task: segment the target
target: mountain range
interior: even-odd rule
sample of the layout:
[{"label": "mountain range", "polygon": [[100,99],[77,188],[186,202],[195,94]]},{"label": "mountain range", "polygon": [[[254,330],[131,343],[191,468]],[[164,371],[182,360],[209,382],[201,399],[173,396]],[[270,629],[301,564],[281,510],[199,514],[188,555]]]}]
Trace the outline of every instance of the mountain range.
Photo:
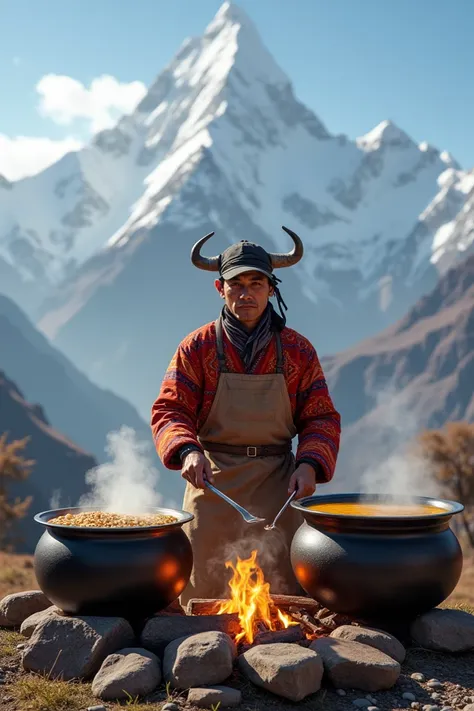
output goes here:
[{"label": "mountain range", "polygon": [[206,246],[215,255],[233,241],[248,239],[278,250],[291,247],[280,227],[284,223],[300,234],[306,247],[303,262],[280,276],[290,324],[310,338],[322,355],[342,350],[392,324],[436,284],[438,278],[472,248],[474,233],[474,172],[464,171],[448,153],[425,143],[418,144],[388,119],[357,140],[331,133],[321,120],[295,97],[292,84],[265,47],[250,19],[234,4],[224,3],[201,37],[187,38],[132,114],[122,117],[114,128],[98,133],[84,149],[68,154],[40,174],[14,183],[0,180],[0,277],[3,291],[16,300],[45,335],[98,384],[128,399],[146,420],[163,373],[177,343],[185,334],[218,315],[220,304],[210,278],[190,266],[189,255],[192,244],[210,229],[217,233]]},{"label": "mountain range", "polygon": [[[33,521],[33,517],[36,513],[53,508],[52,500],[61,492],[64,506],[74,505],[86,490],[85,475],[88,470],[96,466],[96,460],[51,426],[41,406],[29,403],[17,385],[0,370],[0,433],[7,433],[7,443],[29,437],[25,448],[20,454],[27,459],[32,459],[34,463],[30,474],[26,481],[7,483],[7,492],[12,499],[18,496],[22,500],[30,495],[33,499],[25,517],[20,521],[19,532],[15,529],[13,533],[21,539],[18,548],[25,552],[32,553],[42,532],[40,525]],[[64,498],[65,478],[67,482],[67,496]]]},{"label": "mountain range", "polygon": [[402,319],[376,336],[360,343],[344,352],[323,359],[322,363],[336,404],[342,413],[343,433],[337,473],[333,489],[372,489],[376,484],[389,493],[411,491],[424,496],[433,485],[430,469],[418,454],[407,452],[418,432],[425,428],[439,428],[449,421],[464,420],[474,423],[474,254],[445,274],[431,292],[420,300]]},{"label": "mountain range", "polygon": [[[328,489],[417,488],[421,494],[430,486],[423,463],[396,454],[422,427],[438,427],[449,419],[474,419],[474,171],[464,170],[448,152],[415,141],[388,119],[357,140],[331,133],[324,123],[295,97],[292,84],[263,45],[252,22],[238,6],[225,2],[202,36],[186,40],[132,114],[37,175],[12,183],[0,177],[0,428],[17,437],[31,436],[29,455],[40,462],[31,481],[36,510],[47,507],[55,491],[74,503],[85,485],[84,475],[94,462],[104,462],[108,434],[127,424],[152,447],[148,416],[166,367],[181,337],[218,315],[222,303],[213,285],[213,275],[196,270],[190,262],[190,248],[204,233],[216,231],[203,251],[210,255],[243,238],[275,251],[291,249],[281,224],[297,231],[305,245],[304,259],[292,269],[278,271],[289,324],[309,338],[318,350],[335,403],[342,415],[343,433],[336,476]],[[161,476],[159,488],[165,502],[179,502],[184,484],[174,471]],[[27,520],[28,538],[38,533]],[[380,472],[380,462],[392,461]]]},{"label": "mountain range", "polygon": [[[72,446],[82,451],[89,462],[93,459],[99,464],[110,462],[109,434],[118,433],[124,426],[132,430],[137,441],[143,444],[152,460],[156,458],[149,425],[139,415],[135,408],[122,398],[94,384],[37,330],[23,311],[10,298],[0,295],[0,369],[4,374],[4,383],[10,383],[8,392],[18,391],[26,409],[30,412],[30,404],[52,431],[55,438],[70,442]],[[42,450],[42,456],[35,455],[41,476],[36,472],[33,479],[39,498],[34,503],[35,510],[45,500],[49,500],[55,490],[58,505],[76,505],[75,491],[87,489],[85,481],[73,483],[78,470],[61,465],[60,470],[48,470],[49,454],[44,460],[45,446]],[[131,482],[140,476],[140,462],[127,450],[128,454],[116,456],[115,466],[119,477]],[[160,477],[159,492],[166,501],[179,501],[181,487],[180,478],[172,475]],[[20,419],[26,428],[22,431],[19,425],[14,428],[15,437],[30,436],[35,450],[37,434],[29,415]],[[11,428],[9,417],[12,409],[1,398],[0,403],[0,433]],[[128,466],[129,472],[121,471]]]}]

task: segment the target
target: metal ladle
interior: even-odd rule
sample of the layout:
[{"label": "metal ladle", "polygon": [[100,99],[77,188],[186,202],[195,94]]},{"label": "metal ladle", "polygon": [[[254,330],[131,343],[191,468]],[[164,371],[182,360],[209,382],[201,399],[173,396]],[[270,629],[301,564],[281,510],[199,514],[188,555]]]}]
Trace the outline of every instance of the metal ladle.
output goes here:
[{"label": "metal ladle", "polygon": [[280,517],[284,512],[291,502],[295,496],[297,492],[295,489],[286,502],[276,516],[272,524],[268,524],[263,528],[266,530],[272,530],[276,527],[276,523]]},{"label": "metal ladle", "polygon": [[222,492],[213,486],[209,481],[205,480],[205,483],[208,488],[237,510],[239,512],[246,523],[251,524],[260,523],[266,520],[263,518],[256,517],[251,514],[245,509],[227,496]]}]

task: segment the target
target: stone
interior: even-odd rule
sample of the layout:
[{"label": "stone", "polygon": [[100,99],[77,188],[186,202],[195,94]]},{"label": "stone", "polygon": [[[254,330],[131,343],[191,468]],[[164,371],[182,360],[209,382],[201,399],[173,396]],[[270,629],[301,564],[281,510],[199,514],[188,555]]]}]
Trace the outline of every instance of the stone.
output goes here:
[{"label": "stone", "polygon": [[343,625],[333,631],[329,636],[340,639],[357,642],[371,646],[378,649],[398,662],[402,664],[406,656],[406,650],[396,637],[384,631],[368,627],[358,627],[351,625]]},{"label": "stone", "polygon": [[114,700],[147,695],[155,690],[160,683],[162,677],[160,660],[152,652],[139,648],[124,648],[106,657],[99,670],[92,681],[92,694],[104,700]]},{"label": "stone", "polygon": [[243,674],[254,684],[290,701],[297,702],[316,692],[320,689],[324,670],[321,658],[317,652],[291,643],[276,643],[251,648],[239,656],[238,665]]},{"label": "stone", "polygon": [[51,606],[51,603],[41,591],[36,590],[20,592],[9,594],[0,601],[0,627],[14,628],[20,626],[24,620],[33,614]]},{"label": "stone", "polygon": [[425,678],[424,674],[416,672],[415,672],[411,674],[411,678],[416,681],[420,682],[424,682],[425,680]]},{"label": "stone", "polygon": [[241,704],[242,699],[242,695],[240,690],[224,686],[213,686],[205,688],[196,688],[190,689],[187,699],[188,704],[202,708],[207,708],[218,707],[219,709],[237,707]]},{"label": "stone", "polygon": [[435,705],[424,705],[422,708],[423,711],[439,711],[439,707]]},{"label": "stone", "polygon": [[371,705],[371,701],[365,698],[360,698],[353,700],[352,704],[359,708],[367,708]]},{"label": "stone", "polygon": [[438,680],[436,679],[432,679],[427,682],[427,686],[430,688],[436,689],[437,688],[443,688],[443,684]]},{"label": "stone", "polygon": [[416,697],[413,693],[409,692],[404,692],[402,695],[402,699],[409,701],[416,701]]},{"label": "stone", "polygon": [[36,628],[27,643],[23,652],[22,661],[25,670],[47,675],[65,680],[78,679],[89,679],[95,675],[108,655],[124,648],[133,646],[135,638],[131,625],[125,619],[114,617],[96,617],[92,616],[76,617],[63,617],[57,616],[42,621]]},{"label": "stone", "polygon": [[20,633],[24,636],[29,638],[32,634],[37,626],[44,620],[59,616],[64,616],[64,613],[60,609],[53,605],[43,610],[41,610],[27,617],[22,623],[20,629]]},{"label": "stone", "polygon": [[156,616],[147,621],[141,634],[140,645],[161,657],[167,645],[171,642],[184,637],[206,632],[217,631],[229,634],[238,633],[240,629],[238,617],[230,615],[181,616],[176,614],[171,616]]},{"label": "stone", "polygon": [[106,707],[102,705],[94,706],[92,706],[87,708],[86,711],[107,711]]},{"label": "stone", "polygon": [[463,711],[474,711],[474,702],[473,704],[469,704],[465,706],[464,705]]},{"label": "stone", "polygon": [[451,653],[465,652],[474,649],[474,616],[462,610],[442,609],[436,608],[417,618],[411,625],[410,632],[412,639],[420,646],[426,649]]},{"label": "stone", "polygon": [[232,674],[233,662],[236,656],[236,650],[233,640],[226,634],[219,631],[209,631],[175,640],[169,643],[165,649],[163,660],[163,674],[166,682],[170,684],[172,688],[184,689],[222,683]]},{"label": "stone", "polygon": [[391,688],[399,678],[401,670],[400,664],[390,657],[374,647],[356,642],[330,637],[314,640],[309,648],[321,655],[326,673],[333,685],[339,688],[359,689],[370,692]]},{"label": "stone", "polygon": [[179,705],[174,702],[168,702],[162,707],[161,711],[180,711],[180,709]]},{"label": "stone", "polygon": [[369,706],[367,709],[367,711],[379,711],[379,708],[376,706]]},{"label": "stone", "polygon": [[341,697],[346,696],[346,691],[343,689],[336,689],[336,693]]}]

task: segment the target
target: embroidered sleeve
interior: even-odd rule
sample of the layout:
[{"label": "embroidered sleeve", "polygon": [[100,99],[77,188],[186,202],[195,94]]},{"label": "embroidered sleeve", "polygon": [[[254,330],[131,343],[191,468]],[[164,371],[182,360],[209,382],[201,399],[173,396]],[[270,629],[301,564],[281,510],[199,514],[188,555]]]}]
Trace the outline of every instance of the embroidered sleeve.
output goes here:
[{"label": "embroidered sleeve", "polygon": [[174,355],[164,376],[159,394],[152,407],[151,416],[151,428],[157,452],[164,466],[170,469],[177,470],[181,468],[181,462],[178,451],[186,444],[195,445],[199,450],[203,451],[197,439],[197,422],[199,410],[202,404],[202,399],[204,376],[199,351],[193,344],[181,343]]},{"label": "embroidered sleeve", "polygon": [[306,358],[302,362],[302,375],[297,395],[295,415],[295,423],[298,430],[298,446],[296,456],[296,463],[303,461],[316,464],[317,476],[317,483],[329,482],[334,474],[340,441],[341,423],[340,414],[335,408],[330,395],[322,368],[315,350],[311,347]]}]

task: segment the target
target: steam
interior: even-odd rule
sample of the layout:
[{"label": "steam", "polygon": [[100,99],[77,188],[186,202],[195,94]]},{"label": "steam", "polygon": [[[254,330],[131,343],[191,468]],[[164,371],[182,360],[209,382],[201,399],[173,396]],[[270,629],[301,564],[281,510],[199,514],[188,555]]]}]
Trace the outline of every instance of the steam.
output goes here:
[{"label": "steam", "polygon": [[138,441],[134,430],[124,425],[120,430],[108,433],[106,452],[112,460],[89,470],[86,474],[86,482],[91,486],[91,490],[80,499],[79,506],[108,512],[137,515],[142,514],[148,510],[162,505],[162,497],[157,490],[157,485],[159,478],[159,472],[153,465],[147,453],[149,447],[148,443]]},{"label": "steam", "polygon": [[360,442],[360,430],[358,426],[359,440],[356,444],[358,455],[355,464],[361,473],[356,491],[364,496],[376,496],[380,501],[403,497],[409,501],[415,501],[417,497],[437,497],[441,495],[441,488],[433,475],[432,466],[415,443],[416,437],[420,431],[422,419],[415,403],[408,398],[407,394],[388,387],[376,394],[376,406],[369,417],[365,418],[363,422],[364,440]]},{"label": "steam", "polygon": [[61,490],[59,489],[55,489],[52,493],[49,503],[49,506],[51,510],[59,509],[61,504]]}]

